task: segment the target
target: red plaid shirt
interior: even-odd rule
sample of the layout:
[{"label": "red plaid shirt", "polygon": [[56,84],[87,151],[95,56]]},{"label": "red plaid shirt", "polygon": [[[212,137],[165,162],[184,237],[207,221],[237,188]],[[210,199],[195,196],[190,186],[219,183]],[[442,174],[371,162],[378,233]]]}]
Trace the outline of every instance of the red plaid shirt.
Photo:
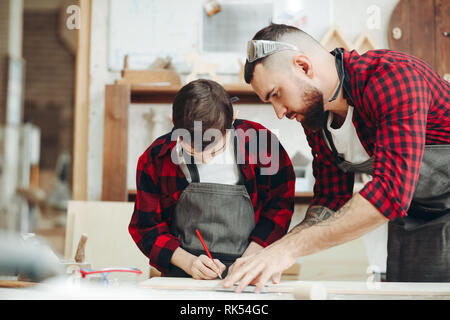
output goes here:
[{"label": "red plaid shirt", "polygon": [[[344,51],[343,61],[346,74],[344,84],[344,98],[355,107],[352,120],[362,145],[370,156],[374,156],[373,178],[359,193],[370,202],[388,219],[406,216],[409,208],[418,178],[425,144],[450,144],[450,84],[444,80],[423,61],[407,54],[388,50],[376,50],[360,55],[355,51]],[[314,198],[311,205],[325,206],[333,210],[338,210],[353,195],[354,174],[344,172],[337,167],[330,149],[326,145],[322,131],[314,132],[305,131],[313,156],[313,173],[316,179],[314,190]]]},{"label": "red plaid shirt", "polygon": [[[290,158],[275,136],[260,124],[243,120],[236,120],[234,125],[239,139],[241,151],[245,160],[245,164],[238,164],[244,177],[244,183],[253,205],[255,216],[255,227],[249,239],[264,247],[281,238],[287,231],[293,214],[295,189],[295,176]],[[129,227],[129,232],[139,248],[149,259],[151,265],[159,270],[164,274],[169,270],[172,254],[180,245],[180,239],[170,233],[170,228],[174,213],[175,206],[182,192],[189,184],[180,167],[172,162],[171,153],[177,142],[171,140],[171,132],[157,139],[143,154],[139,159],[137,167],[137,194],[134,211]],[[248,144],[253,139],[257,139],[257,136],[245,135],[248,129],[259,130],[267,130],[267,148],[262,152],[271,155],[271,139],[275,139],[275,144],[279,149],[279,167],[274,175],[261,175],[261,168],[270,166],[264,158],[254,162],[255,156]]]}]

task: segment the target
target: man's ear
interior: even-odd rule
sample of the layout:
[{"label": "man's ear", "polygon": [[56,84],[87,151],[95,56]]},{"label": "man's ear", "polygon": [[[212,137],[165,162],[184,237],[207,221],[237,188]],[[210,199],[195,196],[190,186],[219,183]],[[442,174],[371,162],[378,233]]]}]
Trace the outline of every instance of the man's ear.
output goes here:
[{"label": "man's ear", "polygon": [[295,68],[301,72],[303,72],[306,76],[311,77],[313,76],[313,72],[312,63],[310,59],[306,56],[301,54],[294,56],[294,68]]},{"label": "man's ear", "polygon": [[171,123],[173,124],[173,119],[172,115],[170,115],[168,116]]}]

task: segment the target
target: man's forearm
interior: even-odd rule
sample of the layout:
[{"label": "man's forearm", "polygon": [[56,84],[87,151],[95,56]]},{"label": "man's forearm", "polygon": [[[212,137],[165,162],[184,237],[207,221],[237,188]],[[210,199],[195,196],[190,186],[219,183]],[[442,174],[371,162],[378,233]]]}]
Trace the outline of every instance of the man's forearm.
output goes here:
[{"label": "man's forearm", "polygon": [[300,224],[295,227],[282,239],[296,257],[312,254],[346,242],[357,238],[363,235],[388,221],[375,207],[357,192],[341,209],[335,212],[325,207],[311,207],[306,214],[305,218]]}]

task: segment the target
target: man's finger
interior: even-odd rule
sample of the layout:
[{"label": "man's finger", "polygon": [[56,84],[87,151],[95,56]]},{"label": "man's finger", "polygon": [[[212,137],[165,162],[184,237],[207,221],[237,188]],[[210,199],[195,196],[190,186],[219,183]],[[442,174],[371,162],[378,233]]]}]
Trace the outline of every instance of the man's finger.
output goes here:
[{"label": "man's finger", "polygon": [[238,267],[234,267],[231,273],[229,272],[227,276],[222,283],[225,288],[229,288],[239,281],[246,271],[245,270],[243,267],[239,268]]},{"label": "man's finger", "polygon": [[281,278],[281,272],[279,272],[275,273],[272,277],[272,283],[274,284],[278,284],[280,282]]},{"label": "man's finger", "polygon": [[256,286],[255,293],[259,293],[263,290],[265,285],[268,281],[271,276],[271,273],[266,271],[265,273],[264,271],[260,277],[259,281]]},{"label": "man's finger", "polygon": [[259,275],[262,271],[261,265],[258,265],[254,268],[252,268],[246,272],[239,282],[239,284],[236,289],[237,290],[234,291],[238,293],[243,291],[255,278],[259,276]]}]

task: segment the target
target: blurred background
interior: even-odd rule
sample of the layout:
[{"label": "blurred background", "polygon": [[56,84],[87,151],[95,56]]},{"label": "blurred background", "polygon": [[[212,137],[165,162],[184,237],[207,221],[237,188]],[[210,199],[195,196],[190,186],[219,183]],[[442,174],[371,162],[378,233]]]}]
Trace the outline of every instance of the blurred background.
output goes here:
[{"label": "blurred background", "polygon": [[[270,105],[261,103],[242,79],[242,66],[245,62],[246,43],[258,30],[272,22],[294,25],[309,33],[330,50],[340,46],[361,53],[373,49],[388,48],[407,52],[424,59],[447,80],[450,76],[449,37],[450,6],[448,0],[224,0],[220,1],[186,0],[0,0],[0,230],[24,235],[35,234],[46,241],[55,254],[70,257],[68,242],[77,243],[79,238],[67,233],[69,201],[106,202],[134,202],[136,161],[154,139],[170,130],[171,101],[180,87],[191,79],[208,78],[220,82],[231,94],[241,99],[234,107],[240,111],[239,117],[259,122],[275,132],[293,160],[296,171],[296,210],[292,226],[301,221],[312,195],[313,178],[310,169],[312,157],[301,126],[294,121],[277,119]],[[366,274],[367,259],[384,271],[386,229],[381,230],[353,245],[363,253],[361,260],[350,252],[355,248],[350,245],[347,251],[332,251],[316,258],[352,259],[361,274]],[[382,247],[369,249],[376,257],[365,256],[370,243],[380,243]],[[356,189],[371,177],[358,176]]]}]

